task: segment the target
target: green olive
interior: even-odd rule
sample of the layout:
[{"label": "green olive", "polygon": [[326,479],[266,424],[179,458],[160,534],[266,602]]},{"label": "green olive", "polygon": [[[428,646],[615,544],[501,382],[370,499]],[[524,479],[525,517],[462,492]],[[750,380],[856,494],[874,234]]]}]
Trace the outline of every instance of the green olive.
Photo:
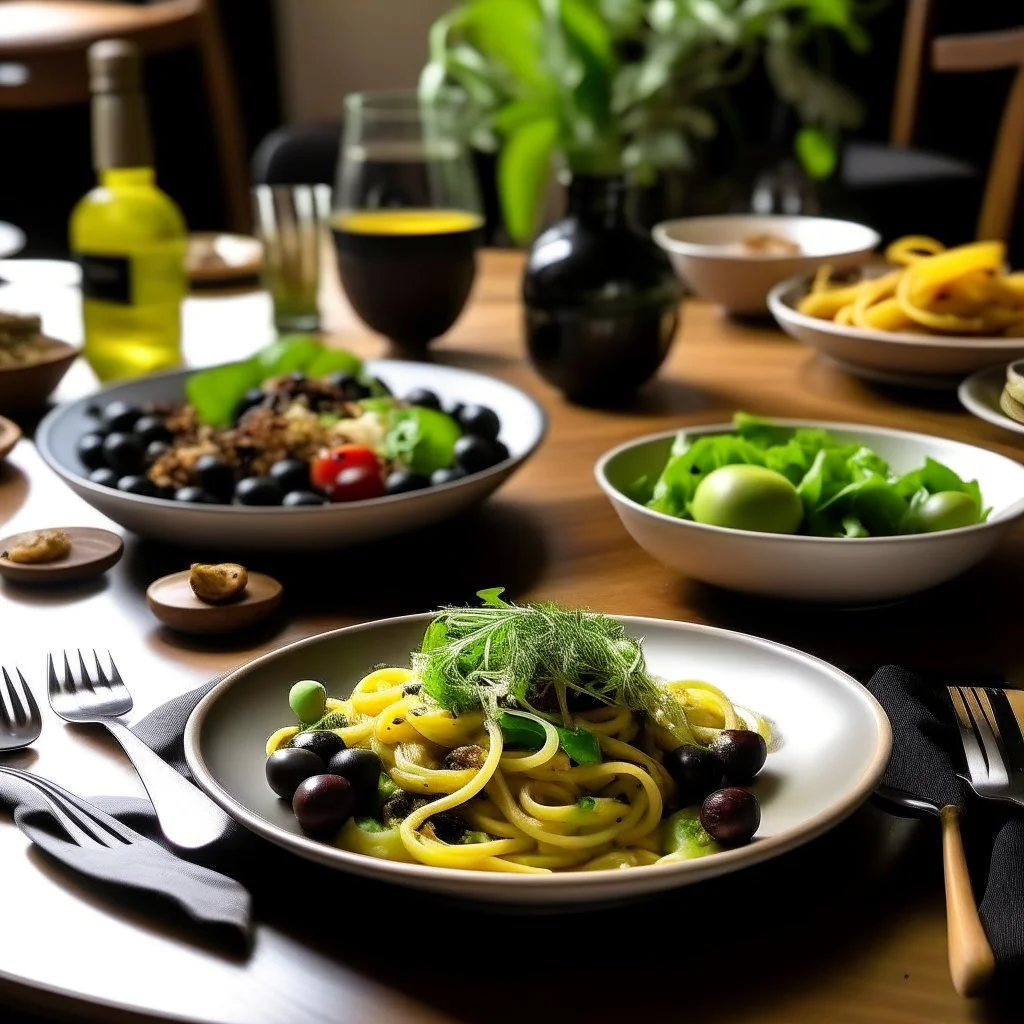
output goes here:
[{"label": "green olive", "polygon": [[935,532],[959,528],[976,524],[979,520],[979,508],[972,496],[963,492],[943,491],[932,494],[917,508],[909,515],[913,532]]},{"label": "green olive", "polygon": [[803,518],[803,503],[795,487],[781,474],[762,466],[743,464],[732,464],[713,470],[697,486],[691,504],[693,519],[699,523],[734,529],[774,533],[791,534],[798,530]]},{"label": "green olive", "polygon": [[301,723],[305,725],[313,724],[324,716],[327,696],[325,687],[317,680],[302,680],[292,685],[289,694],[289,704],[291,709]]}]

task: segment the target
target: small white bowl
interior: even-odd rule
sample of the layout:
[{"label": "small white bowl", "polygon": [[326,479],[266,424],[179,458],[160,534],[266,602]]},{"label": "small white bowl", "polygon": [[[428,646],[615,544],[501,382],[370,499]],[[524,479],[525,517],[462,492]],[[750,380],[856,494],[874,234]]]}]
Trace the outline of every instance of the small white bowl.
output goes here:
[{"label": "small white bowl", "polygon": [[[748,315],[764,314],[767,309],[767,293],[778,282],[797,275],[812,275],[820,263],[827,261],[837,270],[859,266],[869,261],[881,241],[880,235],[870,227],[854,222],[814,216],[734,214],[685,218],[661,222],[652,229],[653,238],[668,255],[682,281],[700,298],[720,305],[732,313]],[[752,253],[743,243],[758,234],[785,238],[799,246],[799,253]]]},{"label": "small white bowl", "polygon": [[[963,478],[978,480],[984,503],[993,510],[984,524],[933,533],[857,539],[774,534],[709,526],[657,512],[627,496],[627,492],[640,478],[656,479],[664,465],[677,431],[644,436],[606,452],[595,465],[595,477],[633,539],[656,560],[693,578],[731,590],[767,597],[859,605],[903,598],[948,581],[980,562],[1024,514],[1024,465],[987,449],[938,437],[885,428],[831,422],[783,419],[773,421],[784,427],[824,427],[840,440],[869,445],[899,473],[916,469],[929,456],[949,466]],[[687,436],[732,432],[731,422],[685,428]]]},{"label": "small white bowl", "polygon": [[809,282],[805,275],[778,283],[768,294],[768,308],[783,330],[855,376],[897,385],[954,390],[965,376],[986,367],[1024,358],[1024,338],[997,338],[945,336],[871,330],[810,316],[797,310],[796,305],[807,293]]}]

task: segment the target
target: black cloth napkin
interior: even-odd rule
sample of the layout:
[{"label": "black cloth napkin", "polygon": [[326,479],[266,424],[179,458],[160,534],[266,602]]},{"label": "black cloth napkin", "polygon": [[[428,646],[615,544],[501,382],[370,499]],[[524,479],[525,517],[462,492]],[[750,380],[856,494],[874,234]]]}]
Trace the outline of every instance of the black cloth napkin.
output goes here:
[{"label": "black cloth napkin", "polygon": [[997,962],[998,975],[1020,977],[1024,969],[1024,811],[976,797],[957,773],[965,772],[964,758],[954,715],[945,691],[945,685],[970,682],[977,684],[990,681],[943,678],[922,675],[899,666],[887,665],[876,670],[866,685],[888,715],[893,730],[893,750],[882,784],[917,796],[936,806],[952,804],[965,810],[963,832],[976,897],[981,894],[979,913]]},{"label": "black cloth napkin", "polygon": [[[233,822],[220,840],[200,851],[173,851],[163,840],[152,805],[144,797],[86,797],[87,801],[142,835],[144,840],[111,853],[80,846],[69,839],[43,796],[28,782],[0,773],[0,804],[13,810],[15,823],[45,853],[83,876],[134,895],[142,894],[174,904],[199,924],[224,931],[248,949],[252,938],[252,898],[248,887],[236,878],[240,872],[232,870],[242,859],[242,848],[259,841]],[[188,716],[201,698],[220,680],[215,679],[158,707],[133,726],[133,732],[180,772],[190,778],[184,756],[183,733]]]}]

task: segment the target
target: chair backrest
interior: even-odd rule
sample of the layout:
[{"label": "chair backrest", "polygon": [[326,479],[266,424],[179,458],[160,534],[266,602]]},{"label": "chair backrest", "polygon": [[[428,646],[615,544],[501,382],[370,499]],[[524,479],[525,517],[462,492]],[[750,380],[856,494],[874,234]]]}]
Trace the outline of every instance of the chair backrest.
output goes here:
[{"label": "chair backrest", "polygon": [[1022,171],[1024,167],[1024,27],[993,32],[939,37],[933,40],[931,48],[931,67],[938,72],[962,72],[1016,69],[1004,107],[989,165],[976,232],[978,238],[1009,239],[1019,196]]},{"label": "chair backrest", "polygon": [[934,0],[907,0],[890,131],[890,143],[898,148],[912,145],[920,108],[923,77],[926,70],[938,72],[962,72],[1016,69],[992,151],[976,228],[976,237],[1009,240],[1016,210],[1024,161],[1024,27],[991,32],[933,37]]}]

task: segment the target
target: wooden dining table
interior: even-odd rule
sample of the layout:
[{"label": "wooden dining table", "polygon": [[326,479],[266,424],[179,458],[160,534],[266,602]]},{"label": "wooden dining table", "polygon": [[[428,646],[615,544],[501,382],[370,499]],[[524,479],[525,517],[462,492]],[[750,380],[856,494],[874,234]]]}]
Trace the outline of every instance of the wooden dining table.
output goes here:
[{"label": "wooden dining table", "polygon": [[[638,902],[558,914],[498,912],[365,883],[294,859],[256,901],[255,942],[248,956],[224,949],[171,909],[139,904],[97,887],[48,858],[0,811],[0,1020],[48,1020],[423,1024],[722,1021],[767,1024],[995,1022],[1021,1020],[1020,998],[962,999],[949,981],[938,822],[892,817],[870,801],[826,834],[767,863]],[[470,304],[454,328],[431,348],[429,359],[500,377],[536,397],[550,416],[547,437],[537,453],[492,498],[458,519],[375,545],[302,555],[251,555],[247,567],[277,576],[285,586],[280,613],[244,634],[199,638],[161,627],[146,606],[145,588],[156,577],[187,566],[198,554],[125,534],[125,556],[99,580],[63,587],[0,586],[0,664],[19,667],[42,698],[47,651],[109,648],[135,697],[137,715],[251,658],[295,639],[357,622],[471,601],[480,588],[502,585],[516,601],[547,599],[614,613],[693,621],[766,637],[860,672],[886,663],[1000,673],[1010,684],[1024,682],[1019,593],[1024,571],[1024,530],[1017,528],[985,563],[930,593],[865,609],[796,604],[737,595],[688,579],[654,561],[631,540],[593,478],[594,463],[604,450],[645,433],[729,419],[735,411],[896,427],[972,442],[1020,459],[1020,438],[963,412],[952,393],[884,387],[848,376],[765,321],[738,320],[695,298],[685,298],[675,343],[655,379],[621,408],[601,409],[570,405],[535,373],[525,352],[520,301],[521,254],[484,251]],[[83,795],[144,794],[135,772],[106,732],[65,725],[45,708],[42,736],[19,762]],[[0,467],[0,535],[49,526],[98,525],[125,533],[74,495],[44,463],[32,443],[30,420],[23,440]],[[184,312],[185,361],[199,366],[245,355],[273,336],[268,296],[255,292],[189,297]],[[333,341],[367,357],[388,356],[388,345],[355,320],[327,264],[321,291],[324,328]],[[67,285],[51,289],[0,288],[0,308],[39,306],[47,330],[77,340],[80,297]],[[97,386],[81,360],[53,398],[60,402]]]}]

